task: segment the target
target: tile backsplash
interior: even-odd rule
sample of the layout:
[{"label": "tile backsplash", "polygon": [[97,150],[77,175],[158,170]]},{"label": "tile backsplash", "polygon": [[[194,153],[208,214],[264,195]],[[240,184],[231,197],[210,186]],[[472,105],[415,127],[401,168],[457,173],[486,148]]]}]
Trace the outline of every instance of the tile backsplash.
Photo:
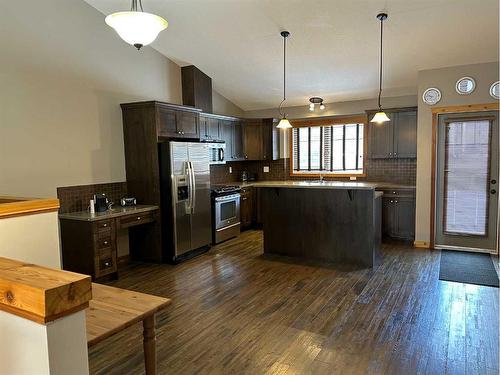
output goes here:
[{"label": "tile backsplash", "polygon": [[[253,161],[229,162],[224,165],[211,165],[211,183],[214,185],[232,183],[241,181],[241,175],[244,170],[255,175],[257,180],[263,181],[268,180],[276,180],[295,179],[304,180],[308,177],[293,177],[289,176],[289,159],[281,159],[274,161]],[[391,182],[391,183],[415,185],[416,181],[416,158],[411,158],[407,159],[367,159],[365,166],[366,177],[359,177],[358,179],[364,181]],[[263,173],[263,166],[269,166],[269,173]],[[231,166],[233,173],[228,173]],[[336,178],[339,180],[344,180],[347,178]],[[318,177],[310,177],[316,179]]]},{"label": "tile backsplash", "polygon": [[105,193],[108,199],[116,204],[119,204],[119,200],[123,197],[127,195],[127,182],[117,182],[115,183],[109,183],[61,187],[57,187],[57,195],[60,202],[60,212],[62,213],[83,211],[88,209],[89,201],[95,193]]}]

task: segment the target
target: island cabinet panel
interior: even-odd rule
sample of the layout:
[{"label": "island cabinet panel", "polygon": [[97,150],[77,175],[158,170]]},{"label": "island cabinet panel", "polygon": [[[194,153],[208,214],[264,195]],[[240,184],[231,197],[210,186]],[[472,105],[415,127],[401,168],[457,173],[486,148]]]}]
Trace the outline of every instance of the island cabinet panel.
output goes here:
[{"label": "island cabinet panel", "polygon": [[376,267],[380,262],[379,250],[380,224],[380,199],[375,199],[374,189],[354,189],[340,188],[336,189],[272,187],[258,187],[261,193],[262,215],[264,234],[264,253],[269,254],[281,255],[326,262],[352,263],[366,267]]},{"label": "island cabinet panel", "polygon": [[[412,158],[416,158],[417,136],[417,112],[416,108],[403,108],[405,109],[385,110],[391,121],[382,124],[368,123],[369,153],[370,159],[387,159]],[[374,115],[374,111],[368,111],[368,117],[370,118]]]}]

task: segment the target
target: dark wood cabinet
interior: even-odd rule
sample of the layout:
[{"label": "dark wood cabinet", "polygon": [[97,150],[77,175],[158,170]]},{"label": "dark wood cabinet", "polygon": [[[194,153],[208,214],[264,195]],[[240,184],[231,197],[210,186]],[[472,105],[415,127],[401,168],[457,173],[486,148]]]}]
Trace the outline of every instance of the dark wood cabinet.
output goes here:
[{"label": "dark wood cabinet", "polygon": [[[108,276],[117,277],[118,268],[117,263],[117,230],[122,229],[141,226],[141,230],[146,230],[147,235],[151,235],[151,226],[142,227],[142,224],[154,223],[157,219],[158,213],[158,208],[153,208],[149,211],[143,211],[136,213],[110,214],[102,214],[102,218],[91,221],[71,218],[71,214],[61,214],[60,222],[61,246],[63,269],[70,271],[91,275],[94,281]],[[144,241],[138,246],[132,246],[131,251],[143,251],[145,247]]]},{"label": "dark wood cabinet", "polygon": [[216,118],[212,117],[206,114],[202,114],[200,117],[200,140],[207,141],[219,141],[223,140],[222,135],[221,122],[223,121]]},{"label": "dark wood cabinet", "polygon": [[176,115],[177,117],[177,132],[181,138],[199,138],[199,114],[195,112],[177,111]]},{"label": "dark wood cabinet", "polygon": [[398,158],[416,158],[417,154],[417,111],[405,111],[396,113],[397,126],[394,127],[394,156]]},{"label": "dark wood cabinet", "polygon": [[232,160],[244,160],[245,158],[244,150],[243,133],[243,123],[240,119],[232,122]]},{"label": "dark wood cabinet", "polygon": [[414,241],[415,233],[415,198],[414,191],[394,189],[390,190],[384,191],[382,214],[382,231],[384,236],[394,238]]},{"label": "dark wood cabinet", "polygon": [[178,132],[177,120],[176,111],[171,109],[159,106],[157,110],[158,135],[162,137],[176,137],[179,135]]},{"label": "dark wood cabinet", "polygon": [[241,192],[240,207],[240,215],[241,229],[246,229],[252,227],[255,221],[254,198],[253,189],[248,187],[246,188],[242,188]]},{"label": "dark wood cabinet", "polygon": [[[404,108],[402,109],[385,110],[392,121],[380,124],[372,123],[368,123],[369,155],[370,159],[416,158],[417,136],[417,108]],[[373,117],[374,111],[368,111],[368,118]]]},{"label": "dark wood cabinet", "polygon": [[262,120],[258,119],[248,119],[244,121],[243,130],[243,144],[244,156],[245,160],[263,160],[263,137]]},{"label": "dark wood cabinet", "polygon": [[263,146],[262,151],[262,160],[279,160],[279,129],[277,129],[277,123],[272,118],[262,119],[262,142]]}]

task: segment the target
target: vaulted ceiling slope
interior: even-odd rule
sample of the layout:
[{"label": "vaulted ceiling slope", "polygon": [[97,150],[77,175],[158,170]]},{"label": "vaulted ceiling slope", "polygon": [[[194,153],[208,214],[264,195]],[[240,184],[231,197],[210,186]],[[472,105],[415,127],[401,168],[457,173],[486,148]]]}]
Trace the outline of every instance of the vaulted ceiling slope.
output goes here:
[{"label": "vaulted ceiling slope", "polygon": [[[212,77],[215,89],[245,110],[268,108],[278,105],[282,94],[282,39],[278,32],[287,28],[291,33],[288,47],[288,106],[306,104],[310,96],[322,96],[328,102],[373,98],[377,94],[379,25],[375,17],[380,10],[388,11],[389,18],[384,25],[384,96],[415,94],[418,70],[484,62],[497,61],[499,52],[499,0],[314,0],[143,0],[144,10],[164,16],[171,24],[151,46],[180,65],[194,64]],[[129,0],[84,0],[105,14],[130,8]]]}]

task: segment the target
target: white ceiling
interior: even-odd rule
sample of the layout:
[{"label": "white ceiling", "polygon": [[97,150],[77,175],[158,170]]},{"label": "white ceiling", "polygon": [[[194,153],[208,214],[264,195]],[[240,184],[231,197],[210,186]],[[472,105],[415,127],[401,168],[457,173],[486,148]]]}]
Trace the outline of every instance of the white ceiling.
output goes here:
[{"label": "white ceiling", "polygon": [[[386,10],[390,16],[384,25],[384,96],[416,94],[418,70],[473,63],[497,61],[499,52],[499,0],[142,0],[145,11],[161,15],[169,21],[169,28],[160,34],[153,47],[180,65],[195,65],[211,77],[216,90],[245,110],[268,108],[278,106],[282,95],[282,39],[278,32],[285,29],[291,32],[288,47],[288,95],[287,106],[306,104],[310,96],[321,96],[328,102],[372,98],[376,96],[378,84],[378,59],[379,23],[375,16],[381,10]],[[129,9],[131,0],[84,0],[105,14]]]}]

